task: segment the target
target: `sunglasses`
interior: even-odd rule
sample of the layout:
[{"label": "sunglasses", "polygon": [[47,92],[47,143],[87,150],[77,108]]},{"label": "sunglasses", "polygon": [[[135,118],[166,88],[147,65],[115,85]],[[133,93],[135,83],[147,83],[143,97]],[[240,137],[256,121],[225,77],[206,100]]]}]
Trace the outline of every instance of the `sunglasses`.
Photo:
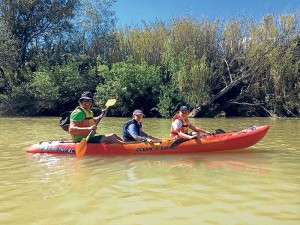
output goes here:
[{"label": "sunglasses", "polygon": [[91,100],[83,100],[83,102],[87,102],[91,103],[93,101]]},{"label": "sunglasses", "polygon": [[139,115],[135,114],[135,116],[137,116],[139,118],[143,118],[143,115]]}]

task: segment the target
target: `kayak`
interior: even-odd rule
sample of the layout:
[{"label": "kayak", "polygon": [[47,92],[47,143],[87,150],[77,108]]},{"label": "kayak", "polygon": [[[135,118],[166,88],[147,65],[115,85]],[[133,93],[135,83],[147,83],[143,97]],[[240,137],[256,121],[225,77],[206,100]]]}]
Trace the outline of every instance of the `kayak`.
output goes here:
[{"label": "kayak", "polygon": [[[248,148],[259,142],[266,134],[269,128],[269,125],[264,125],[262,126],[252,126],[242,130],[232,132],[214,133],[211,135],[189,140],[185,139],[172,140],[168,139],[162,139],[160,143],[138,142],[126,142],[109,144],[107,143],[87,143],[87,149],[85,153],[87,155],[107,155],[146,154],[166,154],[189,153],[211,152],[235,150]],[[80,143],[75,143],[70,140],[50,140],[34,144],[27,149],[26,152],[31,153],[75,154],[76,146]]]}]

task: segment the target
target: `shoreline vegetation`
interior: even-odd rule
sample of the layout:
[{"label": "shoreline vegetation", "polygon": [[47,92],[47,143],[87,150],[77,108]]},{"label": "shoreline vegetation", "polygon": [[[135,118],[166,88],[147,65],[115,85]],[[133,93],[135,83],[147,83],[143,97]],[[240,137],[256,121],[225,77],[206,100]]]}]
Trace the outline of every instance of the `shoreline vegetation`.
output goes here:
[{"label": "shoreline vegetation", "polygon": [[109,112],[109,116],[124,117],[130,116],[133,109],[140,108],[150,117],[172,117],[178,110],[181,105],[188,105],[191,109],[190,117],[206,117],[210,118],[219,116],[262,117],[300,117],[300,13],[284,15],[266,15],[259,21],[250,17],[233,18],[223,22],[217,19],[213,21],[188,17],[173,18],[169,21],[158,20],[135,27],[117,28],[115,12],[111,10],[115,0],[100,1],[84,0],[50,1],[35,0],[29,1],[18,1],[0,0],[0,116],[59,116],[62,112],[74,109],[82,92],[89,90],[94,93],[95,101],[94,112],[99,113],[108,99],[116,97],[117,103]]}]

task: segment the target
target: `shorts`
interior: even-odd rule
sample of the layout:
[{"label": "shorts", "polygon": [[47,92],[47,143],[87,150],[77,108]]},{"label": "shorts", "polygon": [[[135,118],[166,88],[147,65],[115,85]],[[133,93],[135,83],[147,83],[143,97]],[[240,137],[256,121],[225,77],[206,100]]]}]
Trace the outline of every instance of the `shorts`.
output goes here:
[{"label": "shorts", "polygon": [[103,135],[97,135],[93,137],[91,137],[89,138],[88,143],[100,143],[101,139],[102,139]]}]

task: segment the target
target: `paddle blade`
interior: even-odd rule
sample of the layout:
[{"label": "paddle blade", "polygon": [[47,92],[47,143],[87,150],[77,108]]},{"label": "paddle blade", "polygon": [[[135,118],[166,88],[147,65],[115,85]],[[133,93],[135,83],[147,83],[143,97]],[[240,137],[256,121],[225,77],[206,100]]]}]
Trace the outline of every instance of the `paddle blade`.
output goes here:
[{"label": "paddle blade", "polygon": [[86,151],[87,147],[87,142],[85,138],[84,137],[78,145],[77,145],[75,150],[77,158],[80,159],[82,158]]},{"label": "paddle blade", "polygon": [[176,147],[182,143],[183,143],[190,140],[197,139],[197,137],[191,137],[193,138],[188,139],[190,138],[182,138],[178,139],[171,144],[170,149],[172,149]]},{"label": "paddle blade", "polygon": [[116,99],[110,99],[106,102],[105,106],[108,107],[112,106],[116,103]]},{"label": "paddle blade", "polygon": [[170,149],[172,149],[176,147],[182,143],[183,143],[190,140],[190,139],[181,138],[176,140],[171,144]]}]

